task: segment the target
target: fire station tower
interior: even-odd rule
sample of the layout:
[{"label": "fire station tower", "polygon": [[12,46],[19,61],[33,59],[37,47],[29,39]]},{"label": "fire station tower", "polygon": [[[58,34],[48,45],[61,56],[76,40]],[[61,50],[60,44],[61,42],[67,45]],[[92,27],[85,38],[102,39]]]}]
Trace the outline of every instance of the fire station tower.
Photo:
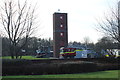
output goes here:
[{"label": "fire station tower", "polygon": [[67,13],[59,13],[55,12],[53,15],[53,43],[54,41],[53,47],[53,51],[54,57],[58,58],[59,56],[61,46],[62,47],[67,47],[68,43],[68,35],[67,22]]}]

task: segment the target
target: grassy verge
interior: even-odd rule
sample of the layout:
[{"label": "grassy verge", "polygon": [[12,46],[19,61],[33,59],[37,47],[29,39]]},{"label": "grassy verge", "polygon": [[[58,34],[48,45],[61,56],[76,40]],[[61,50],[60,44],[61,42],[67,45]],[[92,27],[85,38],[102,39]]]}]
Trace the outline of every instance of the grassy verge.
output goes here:
[{"label": "grassy verge", "polygon": [[119,73],[118,73],[120,70],[108,70],[110,71],[106,71],[92,72],[88,73],[74,74],[66,74],[52,75],[26,75],[12,76],[3,76],[3,78],[118,78]]}]

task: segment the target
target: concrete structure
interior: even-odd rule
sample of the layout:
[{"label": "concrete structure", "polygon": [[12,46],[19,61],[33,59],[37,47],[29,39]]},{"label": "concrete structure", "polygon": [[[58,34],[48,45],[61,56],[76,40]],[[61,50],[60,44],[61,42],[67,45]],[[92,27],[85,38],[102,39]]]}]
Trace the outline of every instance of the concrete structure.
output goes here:
[{"label": "concrete structure", "polygon": [[67,13],[54,13],[53,16],[53,40],[54,42],[53,47],[53,51],[54,57],[58,58],[59,56],[61,46],[62,47],[67,47],[68,45],[68,34],[67,21]]}]

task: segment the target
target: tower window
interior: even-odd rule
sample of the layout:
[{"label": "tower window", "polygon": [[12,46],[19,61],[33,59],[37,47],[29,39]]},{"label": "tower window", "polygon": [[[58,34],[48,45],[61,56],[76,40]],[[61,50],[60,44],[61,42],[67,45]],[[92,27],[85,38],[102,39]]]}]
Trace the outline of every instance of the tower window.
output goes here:
[{"label": "tower window", "polygon": [[62,32],[61,31],[60,36],[64,36],[64,33]]},{"label": "tower window", "polygon": [[61,23],[60,25],[61,29],[63,26]]},{"label": "tower window", "polygon": [[63,16],[60,16],[60,19],[63,19]]}]

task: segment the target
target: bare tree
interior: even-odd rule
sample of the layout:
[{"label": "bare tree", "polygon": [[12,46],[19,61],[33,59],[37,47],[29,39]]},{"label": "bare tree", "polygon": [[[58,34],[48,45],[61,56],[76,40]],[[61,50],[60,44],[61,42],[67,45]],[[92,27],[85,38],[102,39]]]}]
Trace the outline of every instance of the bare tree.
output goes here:
[{"label": "bare tree", "polygon": [[92,42],[90,42],[90,38],[88,37],[84,37],[84,42],[83,42],[85,45],[87,50],[88,45]]},{"label": "bare tree", "polygon": [[84,37],[84,42],[86,45],[90,43],[90,38],[88,37]]},{"label": "bare tree", "polygon": [[[28,38],[32,33],[33,35],[33,31],[35,30],[35,27],[33,26],[35,19],[34,13],[35,11],[35,7],[33,8],[31,8],[30,4],[28,7],[27,5],[27,1],[24,2],[24,4],[20,4],[20,3],[18,0],[17,3],[13,2],[13,0],[7,1],[7,0],[5,1],[3,6],[1,6],[1,11],[0,15],[2,24],[8,36],[10,43],[10,49],[11,57],[12,59],[17,58],[15,59],[20,58],[18,57],[22,54],[19,54],[20,49],[24,46],[25,46],[26,43]],[[21,38],[25,37],[24,38],[26,39],[21,43],[23,44],[20,44],[21,40]]]},{"label": "bare tree", "polygon": [[[103,56],[104,54],[102,52],[103,49],[104,53],[108,53],[110,55],[108,56],[112,56],[115,55],[113,49],[112,50],[113,46],[115,47],[117,45],[114,44],[112,39],[108,37],[103,37],[99,40],[98,41],[96,44],[94,49],[96,49],[94,50],[100,54],[102,53]],[[112,53],[112,51],[113,51],[113,52]]]},{"label": "bare tree", "polygon": [[120,7],[119,8],[118,6],[120,6],[120,5],[119,3],[118,5],[116,9],[111,8],[110,10],[110,14],[107,14],[107,17],[106,14],[104,20],[102,20],[100,21],[99,19],[98,24],[100,27],[101,28],[96,29],[99,31],[105,34],[105,35],[110,37],[114,39],[115,41],[120,43],[120,20],[119,11]]}]

